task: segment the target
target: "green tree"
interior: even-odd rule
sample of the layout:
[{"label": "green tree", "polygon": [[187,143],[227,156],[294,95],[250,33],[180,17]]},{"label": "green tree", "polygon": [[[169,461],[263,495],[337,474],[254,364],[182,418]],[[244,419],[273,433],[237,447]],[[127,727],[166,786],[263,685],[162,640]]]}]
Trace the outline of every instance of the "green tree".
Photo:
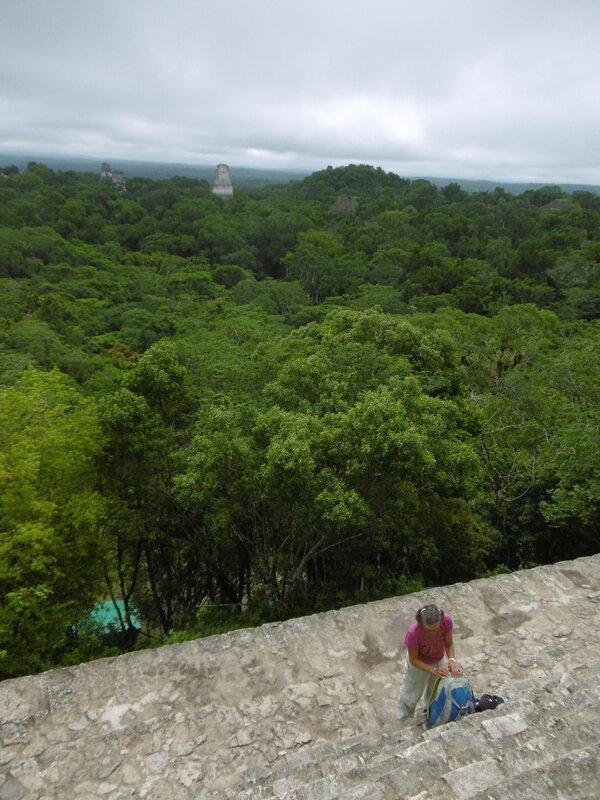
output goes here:
[{"label": "green tree", "polygon": [[0,673],[6,677],[49,668],[57,664],[69,646],[68,632],[96,599],[100,590],[100,544],[96,529],[106,513],[104,501],[98,493],[94,459],[102,444],[94,404],[82,397],[57,370],[45,373],[29,368],[15,386],[0,392]]},{"label": "green tree", "polygon": [[298,243],[295,249],[283,258],[288,278],[296,280],[316,304],[328,296],[343,294],[355,288],[367,275],[367,260],[359,254],[347,255],[342,244],[328,233],[310,230],[305,233],[298,233]]},{"label": "green tree", "polygon": [[551,527],[549,559],[571,558],[578,554],[591,554],[597,551],[597,534],[600,509],[600,462],[598,454],[599,437],[600,373],[595,355],[599,342],[598,324],[584,325],[580,323],[570,328],[567,342],[547,367],[552,370],[553,382],[561,396],[562,402],[554,429],[554,440],[561,453],[556,472],[556,482],[541,503],[542,514]]},{"label": "green tree", "polygon": [[167,634],[175,617],[185,605],[185,597],[195,579],[186,566],[187,534],[184,522],[173,496],[172,483],[175,472],[175,458],[182,441],[189,415],[194,408],[194,398],[187,384],[188,371],[182,366],[174,349],[169,341],[160,341],[147,350],[130,369],[123,380],[123,387],[102,403],[101,417],[106,443],[100,462],[105,491],[117,513],[117,523],[107,523],[105,544],[106,552],[104,573],[112,594],[117,586],[124,601],[129,628],[131,616],[128,600],[133,599],[145,619]]}]

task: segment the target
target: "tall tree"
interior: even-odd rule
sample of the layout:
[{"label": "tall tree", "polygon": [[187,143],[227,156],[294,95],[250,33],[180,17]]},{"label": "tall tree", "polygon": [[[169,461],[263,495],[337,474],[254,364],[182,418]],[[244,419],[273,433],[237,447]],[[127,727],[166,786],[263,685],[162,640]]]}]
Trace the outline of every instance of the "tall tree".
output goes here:
[{"label": "tall tree", "polygon": [[101,588],[101,542],[97,532],[107,511],[104,500],[98,493],[94,461],[102,442],[94,404],[84,397],[56,370],[45,374],[29,367],[14,387],[0,391],[0,673],[5,677],[51,667],[60,660],[61,650],[68,649],[67,633],[96,600]]}]

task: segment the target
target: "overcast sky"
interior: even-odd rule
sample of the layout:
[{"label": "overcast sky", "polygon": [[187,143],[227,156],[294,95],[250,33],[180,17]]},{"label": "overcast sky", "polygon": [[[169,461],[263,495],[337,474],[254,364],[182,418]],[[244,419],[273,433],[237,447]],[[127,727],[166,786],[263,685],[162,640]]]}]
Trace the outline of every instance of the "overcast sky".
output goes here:
[{"label": "overcast sky", "polygon": [[351,163],[367,163],[408,176],[483,178],[522,181],[600,183],[600,0],[118,0],[0,0],[0,153],[86,156],[203,164],[314,169]]}]

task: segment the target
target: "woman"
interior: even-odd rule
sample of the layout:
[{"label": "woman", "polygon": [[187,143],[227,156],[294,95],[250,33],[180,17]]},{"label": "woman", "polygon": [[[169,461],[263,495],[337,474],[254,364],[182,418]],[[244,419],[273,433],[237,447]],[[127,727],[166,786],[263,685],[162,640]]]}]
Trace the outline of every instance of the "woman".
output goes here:
[{"label": "woman", "polygon": [[[411,623],[405,638],[405,645],[408,651],[405,664],[402,689],[397,704],[397,719],[402,720],[412,717],[416,706],[425,690],[428,699],[436,678],[446,676],[450,673],[454,678],[461,672],[456,661],[452,636],[453,623],[450,616],[434,605],[426,605],[418,610],[415,621]],[[446,657],[448,666],[445,665]]]}]

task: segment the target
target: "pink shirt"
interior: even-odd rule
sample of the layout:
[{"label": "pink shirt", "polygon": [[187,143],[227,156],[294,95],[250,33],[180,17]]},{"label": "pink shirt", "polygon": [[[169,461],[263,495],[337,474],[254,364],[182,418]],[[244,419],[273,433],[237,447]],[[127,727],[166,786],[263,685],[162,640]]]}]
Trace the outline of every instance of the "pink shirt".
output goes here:
[{"label": "pink shirt", "polygon": [[405,646],[410,650],[417,650],[419,659],[428,664],[437,663],[442,659],[445,653],[445,635],[453,630],[453,622],[451,618],[448,614],[444,614],[443,619],[435,638],[429,638],[422,629],[416,620],[410,626],[405,638]]}]

